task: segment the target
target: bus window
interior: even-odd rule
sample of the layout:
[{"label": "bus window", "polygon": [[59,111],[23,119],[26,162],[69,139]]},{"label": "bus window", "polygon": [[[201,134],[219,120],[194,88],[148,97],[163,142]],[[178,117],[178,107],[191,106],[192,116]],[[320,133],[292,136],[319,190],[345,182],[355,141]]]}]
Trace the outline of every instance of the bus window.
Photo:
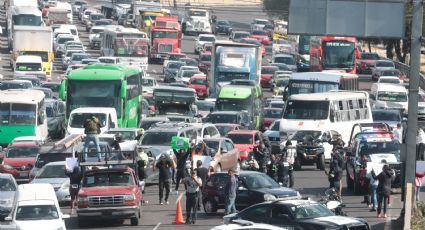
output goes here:
[{"label": "bus window", "polygon": [[297,101],[293,100],[295,101],[289,101],[286,106],[283,118],[288,119],[295,119],[316,120],[320,120],[327,119],[328,115],[329,107],[329,101]]}]

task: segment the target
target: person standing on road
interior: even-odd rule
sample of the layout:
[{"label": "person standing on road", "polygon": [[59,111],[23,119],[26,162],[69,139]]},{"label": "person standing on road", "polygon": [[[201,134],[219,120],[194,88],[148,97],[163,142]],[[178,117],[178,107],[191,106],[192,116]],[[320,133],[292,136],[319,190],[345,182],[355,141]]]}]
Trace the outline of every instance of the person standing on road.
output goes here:
[{"label": "person standing on road", "polygon": [[79,166],[74,166],[72,172],[65,171],[65,173],[70,179],[70,184],[69,191],[71,199],[71,214],[73,214],[77,204],[77,198],[81,183],[82,178],[82,174]]},{"label": "person standing on road", "polygon": [[96,149],[98,153],[98,159],[100,162],[100,154],[101,150],[100,148],[98,134],[100,134],[100,123],[97,117],[93,115],[91,117],[84,122],[84,132],[86,136],[85,138],[84,147],[84,160],[88,159],[87,158],[87,154],[90,143],[91,142],[93,142],[96,147]]},{"label": "person standing on road", "polygon": [[394,136],[394,139],[400,141],[398,142],[402,143],[403,137],[402,131],[401,127],[402,127],[400,123],[398,123],[396,127],[392,132]]},{"label": "person standing on road", "polygon": [[203,161],[199,160],[197,162],[197,167],[195,170],[197,174],[197,175],[200,179],[201,177],[202,185],[198,193],[198,199],[197,206],[199,212],[200,210],[200,209],[202,201],[202,186],[205,185],[206,181],[208,177],[208,169],[202,166],[202,162]]},{"label": "person standing on road", "polygon": [[[289,164],[288,173],[289,186],[291,189],[294,185],[294,183],[293,166],[295,161],[296,149],[292,147],[292,142],[289,140],[287,140],[285,144],[285,146],[283,154],[283,161],[288,163]],[[281,166],[282,168],[282,165]]]},{"label": "person standing on road", "polygon": [[231,214],[232,213],[236,213],[235,203],[236,197],[236,192],[238,183],[235,175],[235,171],[233,169],[229,169],[231,170],[228,170],[229,179],[226,184],[225,187],[225,196],[226,200],[225,207],[225,215]]},{"label": "person standing on road", "polygon": [[339,195],[341,197],[340,191],[342,174],[342,168],[341,168],[338,160],[337,157],[333,156],[330,163],[330,168],[328,173],[325,169],[325,173],[328,177],[329,183],[330,183],[329,188],[334,188],[335,190]]},{"label": "person standing on road", "polygon": [[[386,215],[388,200],[389,202],[389,197],[391,193],[391,183],[394,177],[393,171],[391,170],[387,164],[386,163],[383,167],[382,171],[377,177],[373,169],[372,171],[372,175],[373,179],[378,180],[377,194],[378,202],[377,217],[379,218],[383,217],[387,219],[387,213]],[[383,211],[384,215],[383,216],[381,215],[381,211]]]},{"label": "person standing on road", "polygon": [[165,200],[164,198],[165,204],[170,204],[169,203],[168,201],[170,190],[170,172],[173,167],[173,162],[169,159],[167,159],[165,155],[161,155],[159,162],[157,162],[155,167],[159,170],[159,204],[162,205],[164,204],[163,201],[163,193],[165,188]]},{"label": "person standing on road", "polygon": [[371,203],[369,206],[371,207],[370,211],[374,212],[376,211],[377,203],[377,188],[379,183],[380,182],[372,177],[372,172],[369,172],[367,175],[368,180],[369,178],[370,188],[370,199]]},{"label": "person standing on road", "polygon": [[186,172],[186,162],[188,159],[191,152],[189,151],[185,151],[184,149],[180,149],[177,151],[173,149],[174,154],[176,158],[177,163],[176,170],[175,187],[175,191],[178,192],[179,185],[181,180],[185,178],[188,175],[184,172]]},{"label": "person standing on road", "polygon": [[198,195],[200,188],[202,185],[202,181],[200,177],[198,177],[195,170],[191,170],[191,175],[184,178],[183,182],[186,186],[186,224],[195,224],[197,217],[197,205]]}]

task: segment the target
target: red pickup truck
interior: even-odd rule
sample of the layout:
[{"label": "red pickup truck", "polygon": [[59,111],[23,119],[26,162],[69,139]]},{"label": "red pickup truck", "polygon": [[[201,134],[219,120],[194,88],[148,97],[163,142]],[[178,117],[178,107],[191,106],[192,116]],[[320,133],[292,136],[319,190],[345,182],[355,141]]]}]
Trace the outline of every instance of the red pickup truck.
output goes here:
[{"label": "red pickup truck", "polygon": [[90,220],[115,219],[119,220],[130,219],[131,225],[135,226],[139,224],[142,212],[141,208],[142,192],[137,174],[132,168],[125,166],[120,167],[88,170],[84,173],[77,200],[78,204],[77,210],[78,224],[81,227],[85,226]]}]

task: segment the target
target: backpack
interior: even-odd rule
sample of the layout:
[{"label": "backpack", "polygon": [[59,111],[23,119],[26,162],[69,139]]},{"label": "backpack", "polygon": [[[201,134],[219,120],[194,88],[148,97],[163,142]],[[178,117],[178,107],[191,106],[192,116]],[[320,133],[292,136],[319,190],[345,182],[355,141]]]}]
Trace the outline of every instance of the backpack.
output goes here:
[{"label": "backpack", "polygon": [[87,119],[89,120],[86,120],[85,124],[84,128],[85,126],[85,133],[99,133],[99,128],[96,122],[92,119]]}]

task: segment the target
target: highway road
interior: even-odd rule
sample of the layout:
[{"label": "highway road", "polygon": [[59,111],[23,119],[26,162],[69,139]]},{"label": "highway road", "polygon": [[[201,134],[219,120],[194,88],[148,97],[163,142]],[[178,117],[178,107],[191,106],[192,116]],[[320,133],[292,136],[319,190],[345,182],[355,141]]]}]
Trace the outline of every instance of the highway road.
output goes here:
[{"label": "highway road", "polygon": [[[206,216],[203,211],[199,213],[196,225],[180,227],[171,224],[174,218],[176,205],[174,204],[178,195],[172,194],[169,205],[158,205],[158,186],[148,186],[145,194],[145,198],[148,202],[143,207],[142,219],[138,227],[130,226],[129,221],[125,221],[124,224],[111,222],[92,222],[90,229],[173,229],[177,228],[194,229],[208,229],[222,223],[222,209],[217,216]],[[369,212],[369,210],[365,205],[360,203],[363,199],[362,197],[353,195],[343,189],[343,200],[346,205],[345,211],[351,216],[365,218],[374,229],[389,229],[392,219],[398,217],[401,205],[400,198],[400,194],[395,194],[391,196],[392,202],[389,212],[389,218],[385,219],[377,219],[374,212]],[[313,167],[303,167],[303,171],[295,171],[295,189],[299,190],[302,195],[316,199],[328,186],[327,178],[323,172],[317,170]],[[234,30],[248,30],[250,22],[255,18],[267,18],[260,7],[252,8],[254,7],[235,8],[227,7],[214,7],[214,13],[220,18],[228,19],[233,24]],[[0,72],[6,78],[11,78],[13,74],[9,66],[9,52],[7,48],[7,36],[4,32],[0,38],[0,55],[1,59]],[[80,31],[80,39],[87,45],[88,53],[94,57],[100,56],[98,50],[91,50],[88,45],[88,35],[76,17],[74,23],[77,24]],[[195,36],[184,36],[182,43],[182,52],[195,56],[193,53]],[[162,65],[149,65],[148,73],[162,82]],[[55,59],[55,70],[53,74],[53,80],[57,81],[63,72],[61,68],[61,57]],[[369,90],[371,83],[370,76],[362,75],[360,78],[360,89]],[[68,229],[78,229],[76,216],[72,215],[70,219],[66,220],[66,225]],[[5,23],[5,12],[2,8],[0,11],[0,24],[4,29]],[[70,213],[69,207],[63,206],[63,213]],[[185,199],[183,195],[182,205],[184,210]],[[272,49],[268,47],[268,54]]]}]

